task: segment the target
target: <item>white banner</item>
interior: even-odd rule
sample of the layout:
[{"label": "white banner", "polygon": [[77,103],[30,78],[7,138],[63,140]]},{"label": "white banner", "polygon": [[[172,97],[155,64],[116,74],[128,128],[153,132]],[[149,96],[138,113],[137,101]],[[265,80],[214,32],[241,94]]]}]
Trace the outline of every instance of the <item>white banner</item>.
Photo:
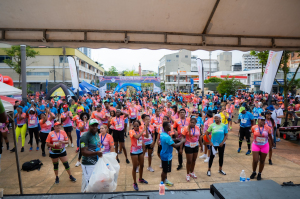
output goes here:
[{"label": "white banner", "polygon": [[204,82],[203,78],[202,67],[202,63],[201,59],[198,58],[197,60],[197,64],[199,77],[199,87],[201,90],[202,92],[203,88],[203,80]]},{"label": "white banner", "polygon": [[156,91],[157,93],[161,93],[161,89],[154,84],[152,85],[154,86],[153,90],[154,94]]},{"label": "white banner", "polygon": [[75,91],[76,93],[79,88],[79,84],[77,75],[77,71],[74,59],[73,57],[68,57],[67,56],[68,60],[70,71],[72,83],[73,88],[75,88]]},{"label": "white banner", "polygon": [[260,87],[260,90],[265,92],[270,93],[272,88],[275,77],[279,66],[283,51],[279,51],[277,52],[273,51],[269,51],[269,55],[267,63],[265,67],[265,70]]},{"label": "white banner", "polygon": [[107,87],[107,84],[105,84],[105,85],[99,88],[99,93],[102,99],[103,98],[106,96]]}]

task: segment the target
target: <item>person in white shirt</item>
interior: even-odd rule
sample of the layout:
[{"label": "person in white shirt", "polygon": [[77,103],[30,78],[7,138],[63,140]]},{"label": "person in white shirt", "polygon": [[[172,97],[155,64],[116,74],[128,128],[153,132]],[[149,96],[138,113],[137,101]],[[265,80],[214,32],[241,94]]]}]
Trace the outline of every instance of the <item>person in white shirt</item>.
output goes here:
[{"label": "person in white shirt", "polygon": [[276,141],[278,141],[276,142],[280,141],[280,135],[279,128],[281,124],[281,120],[283,120],[280,118],[284,118],[283,110],[280,108],[279,104],[275,104],[275,111],[274,111],[276,114],[277,120],[275,120],[277,125],[276,135],[277,137]]}]

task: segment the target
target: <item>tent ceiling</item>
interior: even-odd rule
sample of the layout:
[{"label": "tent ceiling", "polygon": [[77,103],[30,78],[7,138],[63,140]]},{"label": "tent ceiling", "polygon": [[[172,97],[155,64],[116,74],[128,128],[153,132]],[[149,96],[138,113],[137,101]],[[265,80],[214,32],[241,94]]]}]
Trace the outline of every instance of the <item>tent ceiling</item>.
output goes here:
[{"label": "tent ceiling", "polygon": [[81,0],[54,0],[48,1],[42,0],[10,0],[0,2],[0,41],[9,44],[23,44],[35,46],[70,47],[113,48],[111,49],[122,48],[138,49],[142,48],[155,49],[181,49],[196,50],[200,49],[209,50],[261,50],[268,49],[279,50],[283,49],[300,50],[300,0],[294,0],[172,0]]}]

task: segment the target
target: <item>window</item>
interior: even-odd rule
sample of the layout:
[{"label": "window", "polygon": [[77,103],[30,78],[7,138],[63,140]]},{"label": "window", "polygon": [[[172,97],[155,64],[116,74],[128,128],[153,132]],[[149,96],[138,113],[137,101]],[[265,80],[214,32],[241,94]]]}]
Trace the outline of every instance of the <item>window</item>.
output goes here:
[{"label": "window", "polygon": [[[63,58],[64,56],[59,56],[59,63],[63,63]],[[65,56],[65,59],[64,63],[68,63],[67,58],[67,56]]]},{"label": "window", "polygon": [[49,72],[27,72],[27,74],[26,72],[27,76],[49,76]]},{"label": "window", "polygon": [[185,55],[185,58],[188,58],[188,55]]},{"label": "window", "polygon": [[179,55],[176,55],[176,58],[179,58]]},{"label": "window", "polygon": [[4,60],[9,59],[11,60],[12,58],[8,56],[4,55],[1,55],[0,58],[0,63],[4,63]]}]

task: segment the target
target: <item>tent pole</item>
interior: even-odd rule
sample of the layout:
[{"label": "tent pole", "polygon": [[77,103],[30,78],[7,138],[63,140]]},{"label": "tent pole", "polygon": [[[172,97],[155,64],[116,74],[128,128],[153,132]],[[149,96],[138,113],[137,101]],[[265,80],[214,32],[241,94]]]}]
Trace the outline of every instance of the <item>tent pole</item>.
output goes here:
[{"label": "tent pole", "polygon": [[15,123],[14,118],[10,115],[8,113],[8,115],[10,119],[10,120],[14,121],[12,123],[12,130],[14,142],[15,150],[15,154],[17,166],[17,170],[19,183],[20,194],[22,195],[24,194],[23,191],[22,180],[21,176],[20,167],[18,153],[16,138],[15,127]]},{"label": "tent pole", "polygon": [[26,45],[20,45],[21,57],[21,69],[22,85],[22,101],[27,102],[27,89],[26,72]]}]

